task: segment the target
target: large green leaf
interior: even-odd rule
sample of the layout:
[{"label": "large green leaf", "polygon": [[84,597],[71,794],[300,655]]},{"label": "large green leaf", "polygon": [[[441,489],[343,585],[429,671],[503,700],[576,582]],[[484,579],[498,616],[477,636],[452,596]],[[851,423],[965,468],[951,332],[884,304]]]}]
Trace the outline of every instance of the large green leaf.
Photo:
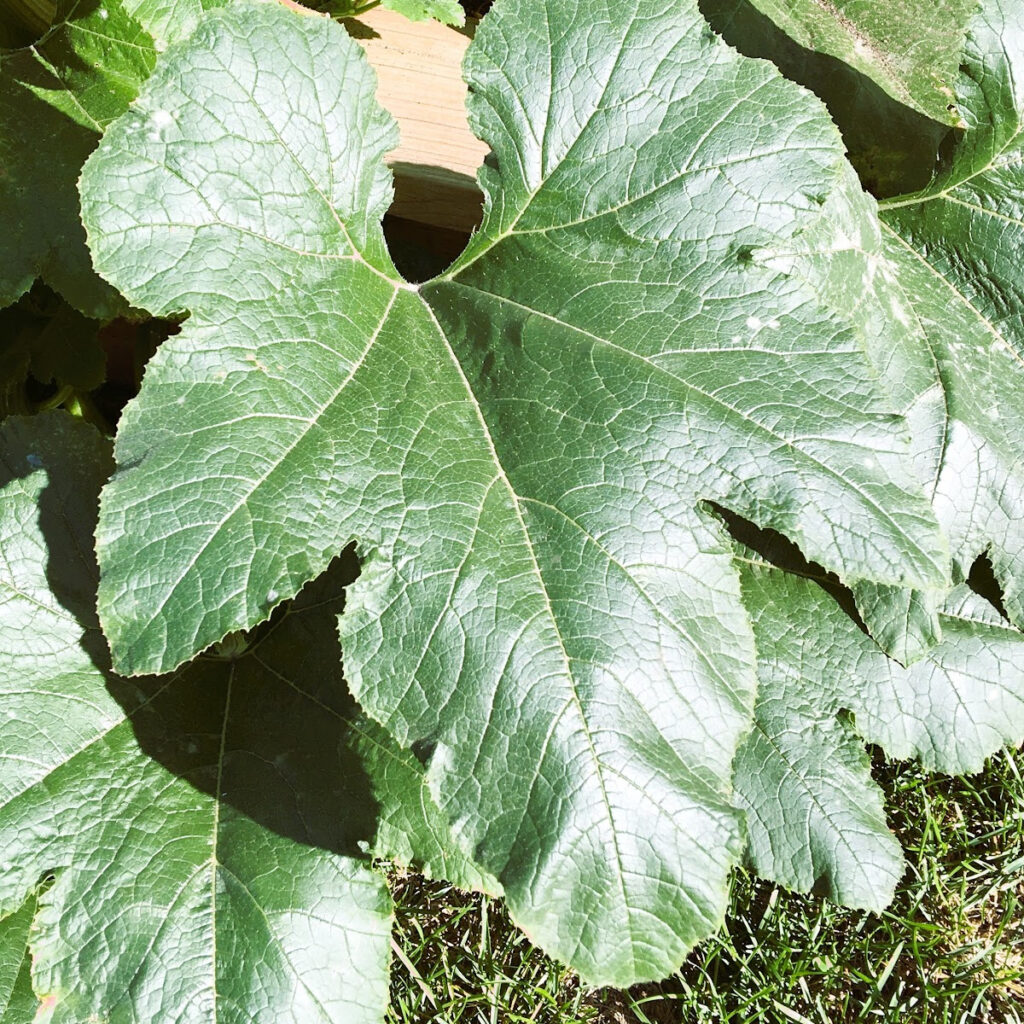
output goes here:
[{"label": "large green leaf", "polygon": [[80,219],[76,183],[83,163],[107,124],[124,111],[153,66],[153,41],[125,12],[118,0],[61,0],[55,25],[40,41],[24,49],[0,53],[0,272],[0,307],[16,300],[39,275],[81,311],[101,319],[116,314],[125,306],[114,290],[93,273]]},{"label": "large green leaf", "polygon": [[753,4],[803,48],[835,56],[880,85],[892,97],[941,123],[959,124],[952,86],[957,76],[959,55],[968,21],[979,0],[939,0],[923,4],[920,0],[780,0],[753,0]]},{"label": "large green leaf", "polygon": [[5,718],[0,753],[0,915],[13,911],[45,874],[57,876],[40,900],[33,933],[34,981],[55,1022],[122,1021],[368,1022],[381,1020],[387,1000],[390,903],[381,879],[352,856],[359,840],[374,835],[374,802],[348,733],[349,700],[341,682],[334,622],[341,601],[335,572],[323,577],[246,649],[238,639],[169,677],[125,682],[104,670],[105,649],[92,612],[96,581],[90,546],[99,486],[109,469],[109,447],[88,427],[61,414],[6,421],[0,457],[0,682]]},{"label": "large green leaf", "polygon": [[1002,619],[991,605],[963,585],[954,589],[940,612],[944,640],[908,669],[885,656],[822,588],[812,581],[779,570],[741,548],[738,554],[745,602],[753,620],[760,676],[754,730],[741,747],[736,760],[736,798],[746,808],[751,857],[758,873],[804,892],[817,883],[840,903],[879,910],[889,902],[903,869],[899,846],[885,824],[882,795],[872,780],[863,740],[879,744],[891,757],[918,757],[927,768],[958,774],[980,771],[985,758],[1004,745],[1024,741],[1024,635]]},{"label": "large green leaf", "polygon": [[895,397],[912,423],[920,475],[926,481],[938,517],[951,539],[955,564],[962,579],[977,556],[987,551],[1002,589],[1005,608],[1015,624],[1024,625],[1024,285],[1019,256],[1024,244],[1024,5],[1018,0],[986,0],[968,38],[956,96],[969,125],[945,173],[924,191],[880,204],[887,238],[886,261],[901,292],[900,306],[915,330],[913,344],[893,345],[883,369]]},{"label": "large green leaf", "polygon": [[651,0],[602,4],[501,2],[486,19],[467,58],[474,123],[495,154],[483,173],[486,219],[465,257],[445,277],[414,290],[393,270],[378,223],[392,196],[382,158],[395,142],[361,53],[337,26],[266,5],[241,5],[207,17],[186,44],[169,51],[133,109],[112,129],[82,175],[83,207],[97,266],[136,303],[155,312],[189,311],[188,324],[151,361],[140,397],[125,410],[99,528],[102,620],[121,671],[167,670],[232,630],[255,625],[355,538],[365,565],[341,622],[347,676],[364,708],[402,742],[430,755],[429,784],[463,844],[500,883],[526,931],[597,983],[662,976],[722,920],[726,874],[741,847],[730,785],[732,754],[749,721],[755,677],[750,631],[726,537],[700,504],[709,498],[795,537],[809,554],[850,579],[927,589],[944,585],[946,551],[908,459],[905,426],[881,397],[856,324],[812,282],[750,259],[755,248],[818,248],[832,238],[878,232],[821,106],[765,64],[741,59],[709,33],[694,4]]}]

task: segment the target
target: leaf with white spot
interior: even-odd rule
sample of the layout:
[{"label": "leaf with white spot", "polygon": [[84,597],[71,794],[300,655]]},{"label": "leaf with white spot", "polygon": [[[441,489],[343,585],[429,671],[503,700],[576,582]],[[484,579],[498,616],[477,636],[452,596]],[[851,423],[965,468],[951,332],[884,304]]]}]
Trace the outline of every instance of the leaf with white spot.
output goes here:
[{"label": "leaf with white spot", "polygon": [[916,0],[886,0],[882,5],[875,0],[749,0],[803,48],[836,57],[875,82],[893,98],[939,122],[951,125],[961,124],[952,89],[958,73],[958,60],[967,24],[979,0],[935,0],[926,4]]}]

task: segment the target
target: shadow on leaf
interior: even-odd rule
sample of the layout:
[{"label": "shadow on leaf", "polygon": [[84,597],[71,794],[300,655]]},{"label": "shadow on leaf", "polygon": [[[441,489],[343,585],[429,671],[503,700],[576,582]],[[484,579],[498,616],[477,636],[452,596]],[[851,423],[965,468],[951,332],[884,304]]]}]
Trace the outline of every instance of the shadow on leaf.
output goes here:
[{"label": "shadow on leaf", "polygon": [[173,775],[220,803],[219,823],[241,815],[295,842],[350,856],[364,856],[362,844],[373,839],[378,811],[368,778],[354,749],[349,719],[357,710],[343,679],[336,620],[344,602],[344,587],[359,574],[355,552],[348,550],[323,574],[227,655],[207,652],[169,675],[126,679],[113,674],[94,608],[97,571],[91,542],[98,512],[98,489],[105,476],[93,468],[91,486],[48,483],[39,497],[39,524],[48,549],[47,578],[54,595],[83,628],[81,644],[129,719],[141,751]]},{"label": "shadow on leaf", "polygon": [[804,48],[792,40],[748,0],[699,0],[699,8],[712,27],[725,41],[746,56],[771,60],[786,77],[808,88],[824,102],[842,134],[849,158],[866,190],[881,199],[923,188],[950,153],[958,133],[891,98],[880,86],[835,57]]}]

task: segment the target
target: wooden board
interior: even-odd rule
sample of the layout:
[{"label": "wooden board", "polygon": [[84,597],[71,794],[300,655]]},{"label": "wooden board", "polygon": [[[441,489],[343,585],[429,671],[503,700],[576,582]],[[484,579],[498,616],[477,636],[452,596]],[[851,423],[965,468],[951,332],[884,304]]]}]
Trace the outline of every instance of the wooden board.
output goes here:
[{"label": "wooden board", "polygon": [[466,111],[467,88],[461,77],[461,61],[471,37],[471,30],[456,30],[433,21],[415,22],[379,7],[359,18],[361,23],[375,32],[375,37],[358,39],[379,78],[378,100],[398,121],[402,141],[388,157],[396,177],[396,198],[391,214],[422,223],[468,232],[479,223],[482,198],[474,176],[489,149],[469,129]]}]

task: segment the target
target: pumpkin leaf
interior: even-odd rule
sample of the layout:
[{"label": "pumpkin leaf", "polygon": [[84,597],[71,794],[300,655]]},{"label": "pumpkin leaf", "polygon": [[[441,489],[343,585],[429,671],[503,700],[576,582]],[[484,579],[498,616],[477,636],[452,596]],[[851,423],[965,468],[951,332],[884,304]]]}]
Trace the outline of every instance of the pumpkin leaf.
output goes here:
[{"label": "pumpkin leaf", "polygon": [[364,564],[340,621],[346,676],[362,707],[404,746],[422,750],[430,789],[463,850],[502,886],[514,916],[529,934],[596,984],[665,976],[723,918],[727,873],[743,846],[731,795],[731,758],[750,721],[755,682],[753,641],[727,539],[703,503],[714,501],[786,534],[844,579],[926,591],[946,586],[946,547],[914,472],[905,425],[880,387],[855,320],[855,289],[824,302],[824,283],[781,272],[753,252],[813,248],[854,234],[870,246],[879,228],[821,105],[765,64],[742,59],[711,34],[694,4],[645,0],[594,6],[498,0],[467,55],[472,123],[494,152],[484,169],[485,223],[453,269],[415,289],[398,277],[378,224],[392,197],[383,155],[394,146],[394,124],[374,103],[374,81],[361,53],[338,26],[266,4],[239,4],[207,16],[187,42],[167,53],[131,110],[112,128],[82,174],[83,209],[96,266],[134,303],[155,313],[189,312],[183,332],[162,345],[118,431],[118,472],[104,493],[98,536],[101,617],[118,672],[168,671],[232,631],[254,627],[354,540]]}]

